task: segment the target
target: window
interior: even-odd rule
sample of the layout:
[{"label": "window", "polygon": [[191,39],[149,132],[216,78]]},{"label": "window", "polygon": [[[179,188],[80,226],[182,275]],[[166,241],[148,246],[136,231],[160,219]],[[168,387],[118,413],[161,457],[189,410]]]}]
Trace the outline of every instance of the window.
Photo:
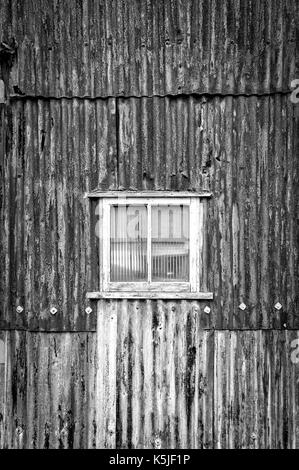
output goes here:
[{"label": "window", "polygon": [[[113,193],[102,193],[98,199],[100,254],[100,264],[99,268],[100,288],[99,292],[92,292],[87,295],[91,298],[135,297],[140,298],[212,298],[212,293],[200,292],[201,253],[203,246],[203,206],[200,195],[188,193],[172,194],[171,198],[167,193],[135,193],[133,197],[131,193],[117,195]],[[99,197],[95,192],[91,197]]]}]

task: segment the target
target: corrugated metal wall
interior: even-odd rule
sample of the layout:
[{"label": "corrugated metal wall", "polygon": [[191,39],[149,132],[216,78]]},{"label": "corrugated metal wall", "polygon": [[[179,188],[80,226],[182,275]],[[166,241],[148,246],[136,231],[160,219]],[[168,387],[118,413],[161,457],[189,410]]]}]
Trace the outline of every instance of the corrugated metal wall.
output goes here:
[{"label": "corrugated metal wall", "polygon": [[[296,77],[296,22],[299,10],[296,1],[128,1],[105,1],[41,2],[5,0],[0,4],[0,40],[13,47],[13,37],[18,44],[15,60],[7,62],[0,46],[0,77],[4,79],[10,100],[0,106],[1,243],[1,281],[0,338],[5,346],[4,362],[0,363],[0,447],[236,447],[299,447],[299,365],[291,361],[292,341],[299,333],[298,227],[299,199],[299,111],[290,99],[290,81]],[[86,315],[86,292],[98,290],[98,247],[94,228],[97,221],[95,204],[83,196],[93,189],[211,190],[213,197],[206,202],[203,287],[214,293],[214,301],[91,301],[93,313]],[[273,306],[278,300],[283,306],[279,312]],[[211,308],[210,315],[202,311],[207,303]],[[248,307],[243,311],[238,308],[242,300]],[[52,306],[57,308],[56,316],[49,313]],[[15,309],[20,304],[24,309],[20,314]]]},{"label": "corrugated metal wall", "polygon": [[22,331],[6,331],[6,353],[8,360],[6,366],[6,380],[5,403],[1,402],[0,439],[0,448],[79,448],[94,447],[97,427],[95,417],[95,404],[96,338],[94,333],[33,333]]},{"label": "corrugated metal wall", "polygon": [[[8,145],[3,164],[2,230],[5,235],[3,240],[2,263],[5,268],[2,273],[2,302],[4,310],[4,325],[37,329],[76,330],[93,329],[95,324],[95,316],[88,317],[84,311],[86,304],[85,294],[91,284],[90,267],[94,257],[90,244],[90,234],[95,228],[90,226],[89,201],[83,197],[88,188],[95,187],[108,176],[113,177],[107,169],[116,157],[115,150],[115,105],[113,100],[91,102],[64,100],[14,102],[9,112],[12,137]],[[58,309],[57,315],[51,318],[50,309],[53,305]],[[24,314],[16,314],[17,304],[24,307]]]},{"label": "corrugated metal wall", "polygon": [[288,90],[296,68],[296,18],[298,22],[298,2],[294,0],[211,0],[207,1],[191,0],[141,0],[85,0],[76,0],[65,2],[2,0],[0,8],[0,28],[19,42],[18,61],[13,70],[11,78],[11,86],[18,86],[23,93],[35,95],[66,96],[82,95],[97,96],[171,94],[196,92],[221,93],[262,93],[277,90]]},{"label": "corrugated metal wall", "polygon": [[[217,328],[268,328],[299,328],[298,303],[298,225],[296,221],[299,178],[294,143],[297,132],[293,105],[288,96],[277,95],[264,97],[191,97],[94,100],[30,100],[14,101],[10,109],[12,136],[4,161],[3,170],[4,181],[2,214],[3,250],[2,297],[3,311],[1,319],[2,326],[50,330],[89,330],[95,328],[95,315],[86,315],[86,291],[98,290],[95,226],[96,221],[95,208],[84,196],[85,192],[99,186],[108,189],[210,189],[214,197],[207,202],[206,238],[203,262],[206,266],[204,284],[205,289],[214,293],[215,299],[211,304],[212,312],[204,323]],[[284,308],[278,312],[273,307],[278,300]],[[59,309],[55,317],[49,313],[52,305]],[[243,313],[238,307],[243,300],[248,308]],[[19,303],[25,308],[21,315],[15,312]]]},{"label": "corrugated metal wall", "polygon": [[299,447],[298,416],[299,396],[298,389],[299,365],[291,362],[291,342],[299,334],[292,331],[220,331],[202,330],[196,313],[190,313],[173,303],[166,309],[161,305],[153,312],[150,302],[146,301],[146,315],[134,305],[127,308],[104,304],[100,311],[98,341],[95,333],[56,333],[6,332],[8,356],[6,402],[5,406],[0,402],[0,446],[18,448],[77,448],[81,447],[134,448],[294,448]]}]

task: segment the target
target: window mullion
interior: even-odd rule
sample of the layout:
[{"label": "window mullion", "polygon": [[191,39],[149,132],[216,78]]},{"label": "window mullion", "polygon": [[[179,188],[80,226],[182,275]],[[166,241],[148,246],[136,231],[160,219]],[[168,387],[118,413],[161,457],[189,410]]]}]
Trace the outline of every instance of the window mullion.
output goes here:
[{"label": "window mullion", "polygon": [[151,205],[149,202],[148,207],[148,222],[147,241],[147,249],[148,269],[148,283],[152,283],[151,282],[152,275],[151,270],[152,265],[151,260],[151,230],[152,232],[151,225]]}]

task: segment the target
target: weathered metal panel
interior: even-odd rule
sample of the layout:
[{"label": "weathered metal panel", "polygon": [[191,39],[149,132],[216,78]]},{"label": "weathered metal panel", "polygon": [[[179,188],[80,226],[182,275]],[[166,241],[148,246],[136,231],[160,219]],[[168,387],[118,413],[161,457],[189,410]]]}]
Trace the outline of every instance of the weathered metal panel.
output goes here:
[{"label": "weathered metal panel", "polygon": [[[103,368],[101,377],[106,386],[111,383],[109,402],[114,404],[105,410],[110,416],[109,423],[115,425],[104,435],[114,438],[105,446],[115,448],[297,448],[299,443],[298,424],[299,401],[298,388],[299,367],[291,359],[293,339],[298,337],[298,332],[268,331],[204,331],[200,329],[197,315],[188,315],[175,304],[166,306],[161,302],[153,308],[152,302],[147,301],[146,305],[126,305],[113,301],[110,305],[106,302],[99,305],[99,316],[108,318],[113,315],[114,337],[118,341],[110,343],[105,335],[106,329],[99,337],[110,351],[109,367]],[[115,362],[111,370],[111,359]]]},{"label": "weathered metal panel", "polygon": [[1,448],[80,448],[95,447],[96,443],[95,399],[96,343],[96,335],[92,333],[33,333],[16,331],[6,332],[7,363],[5,364],[6,370],[5,404],[1,406],[0,441]]},{"label": "weathered metal panel", "polygon": [[299,371],[298,354],[292,358],[295,346],[292,341],[299,338],[299,331],[209,331],[200,329],[198,315],[175,303],[158,301],[155,305],[150,301],[126,303],[114,301],[99,301],[98,310],[98,333],[45,333],[9,331],[0,334],[6,345],[5,364],[0,369],[0,380],[6,401],[0,400],[0,448],[227,448],[298,448],[299,395],[298,390]]},{"label": "weathered metal panel", "polygon": [[5,352],[6,346],[6,333],[0,331],[0,448],[2,447],[4,428],[4,417],[5,397],[5,372],[6,356]]},{"label": "weathered metal panel", "polygon": [[10,81],[11,89],[16,86],[23,93],[34,95],[61,96],[87,95],[92,96],[146,96],[154,94],[200,93],[259,93],[288,90],[296,70],[296,23],[298,24],[298,2],[294,0],[236,0],[186,1],[174,0],[161,1],[153,0],[76,0],[64,2],[2,0],[0,7],[0,41],[14,37],[18,43],[18,52]]},{"label": "weathered metal panel", "polygon": [[[205,325],[221,328],[298,328],[298,225],[295,220],[298,209],[298,169],[296,151],[296,134],[298,125],[294,115],[294,106],[287,96],[276,95],[267,97],[207,98],[188,97],[96,100],[15,101],[7,119],[9,139],[2,165],[3,180],[1,218],[3,237],[2,255],[2,327],[60,330],[95,329],[95,315],[86,316],[86,291],[98,290],[98,256],[95,229],[97,221],[96,204],[84,199],[84,193],[98,187],[103,189],[210,190],[214,195],[206,204],[203,287],[214,294],[214,301],[210,302],[211,314]],[[283,305],[279,312],[273,307],[278,300]],[[25,308],[21,314],[15,313],[18,304]],[[242,301],[248,306],[243,312],[238,307]],[[59,310],[53,317],[49,309],[53,306]]]},{"label": "weathered metal panel", "polygon": [[27,421],[27,410],[26,403],[27,393],[26,389],[27,377],[26,336],[26,332],[18,332],[16,331],[11,333],[7,332],[3,333],[5,341],[6,359],[5,366],[2,370],[2,375],[1,380],[4,384],[4,395],[0,410],[2,417],[0,442],[1,448],[23,448],[26,444],[26,436],[24,431]]},{"label": "weathered metal panel", "polygon": [[[85,312],[87,301],[85,295],[87,286],[98,282],[94,274],[91,279],[91,265],[97,262],[97,255],[93,249],[94,229],[94,213],[90,214],[89,201],[83,197],[85,192],[101,183],[104,188],[114,184],[113,160],[116,156],[115,145],[115,105],[113,99],[104,101],[61,100],[15,102],[10,110],[11,122],[7,132],[10,143],[4,154],[2,164],[1,232],[4,236],[1,251],[2,270],[1,275],[1,318],[3,327],[17,327],[33,329],[78,330],[95,328],[95,312],[88,316]],[[51,306],[57,309],[56,315],[50,315]],[[17,314],[16,309],[20,304],[24,310]]]},{"label": "weathered metal panel", "polygon": [[215,333],[215,353],[214,398],[215,448],[298,448],[299,442],[298,423],[299,411],[298,379],[299,366],[291,361],[292,346],[292,339],[299,337],[293,332],[261,331],[232,332],[228,331]]},{"label": "weathered metal panel", "polygon": [[116,387],[117,413],[116,430],[116,446],[121,448],[176,447],[185,448],[190,447],[212,447],[212,416],[210,412],[212,405],[213,375],[213,332],[200,330],[200,315],[184,301],[180,303],[158,301],[154,303],[149,301],[131,303],[119,301],[116,307],[117,315],[117,341],[116,362],[117,366]]}]

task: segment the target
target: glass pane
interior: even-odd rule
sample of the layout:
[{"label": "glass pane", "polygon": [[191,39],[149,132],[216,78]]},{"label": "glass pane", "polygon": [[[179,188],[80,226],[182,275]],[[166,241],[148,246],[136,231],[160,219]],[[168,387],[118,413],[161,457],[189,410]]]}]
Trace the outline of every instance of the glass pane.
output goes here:
[{"label": "glass pane", "polygon": [[111,206],[110,239],[111,243],[110,262],[111,266],[110,275],[111,282],[126,282],[147,281],[147,208],[144,204],[139,206],[133,205],[120,205],[118,206]]},{"label": "glass pane", "polygon": [[152,206],[152,281],[189,281],[189,206],[185,205],[163,205],[159,206]]}]

